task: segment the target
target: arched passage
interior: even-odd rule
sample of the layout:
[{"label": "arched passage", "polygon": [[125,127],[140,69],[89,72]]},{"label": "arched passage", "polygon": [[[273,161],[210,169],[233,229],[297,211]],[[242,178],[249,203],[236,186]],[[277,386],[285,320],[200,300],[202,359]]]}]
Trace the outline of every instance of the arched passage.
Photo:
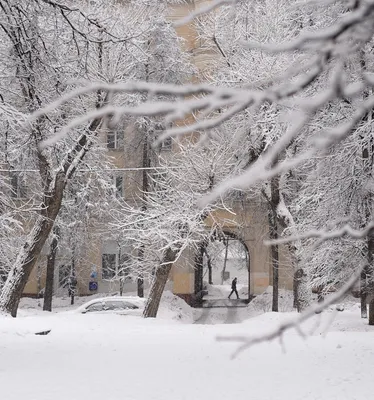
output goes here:
[{"label": "arched passage", "polygon": [[[250,254],[246,243],[237,235],[229,231],[224,231],[219,235],[201,244],[195,259],[195,295],[197,299],[212,300],[226,299],[230,293],[232,280],[237,276],[238,282],[237,286],[240,298],[247,301],[251,300],[250,285]],[[235,293],[232,299],[236,299]]]}]

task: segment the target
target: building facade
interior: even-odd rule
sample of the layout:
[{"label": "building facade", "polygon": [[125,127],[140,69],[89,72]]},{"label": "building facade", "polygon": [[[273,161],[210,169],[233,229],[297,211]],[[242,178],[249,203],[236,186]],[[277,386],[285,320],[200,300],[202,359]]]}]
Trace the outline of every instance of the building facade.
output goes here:
[{"label": "building facade", "polygon": [[[261,198],[249,199],[244,196],[239,199],[234,199],[232,205],[235,215],[226,216],[224,211],[216,212],[215,219],[220,221],[223,236],[216,240],[238,240],[246,251],[244,271],[241,276],[247,286],[247,296],[259,294],[268,287],[272,280],[272,267],[270,247],[263,244],[268,235],[268,214],[267,206]],[[137,291],[137,281],[124,275],[118,280],[118,267],[125,262],[126,250],[110,235],[93,234],[86,238],[88,242],[83,256],[79,258],[74,266],[74,272],[77,277],[77,295],[86,295],[98,293],[132,293]],[[143,163],[143,141],[141,132],[137,126],[129,124],[103,135],[102,140],[113,165],[113,183],[118,195],[130,201],[141,190],[145,171],[149,167]],[[202,260],[199,264],[196,250],[187,249],[173,267],[169,284],[170,289],[190,303],[194,302],[199,294],[206,290],[206,266]],[[204,51],[194,24],[188,23],[176,28],[178,35],[184,39],[183,45],[184,51],[189,53],[193,63],[200,73],[195,76],[204,76],[204,70],[209,68],[212,57],[220,57],[218,53]],[[42,292],[45,285],[46,255],[48,250],[47,248],[33,271],[24,292],[25,295],[36,296]],[[69,277],[72,270],[72,260],[67,259],[65,264],[60,257],[55,274],[55,295],[63,295],[67,293]],[[293,276],[286,249],[280,248],[280,287],[292,288]],[[189,1],[182,5],[171,5],[170,20],[175,21],[187,15],[209,1]],[[172,142],[167,140],[159,150],[163,156],[175,150]],[[222,274],[228,283],[237,272],[231,264]],[[208,230],[212,223],[209,219],[206,222]],[[97,226],[93,223],[92,230],[96,230]],[[126,136],[126,146],[122,139]],[[146,280],[145,285],[150,285]],[[192,76],[192,80],[198,79]]]}]

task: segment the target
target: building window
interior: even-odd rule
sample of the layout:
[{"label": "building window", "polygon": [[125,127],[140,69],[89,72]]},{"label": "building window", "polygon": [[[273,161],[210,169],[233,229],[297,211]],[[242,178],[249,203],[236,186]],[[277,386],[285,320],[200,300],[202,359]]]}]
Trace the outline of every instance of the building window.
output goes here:
[{"label": "building window", "polygon": [[118,268],[118,272],[121,278],[125,280],[127,280],[128,279],[130,275],[130,271],[129,264],[131,262],[131,258],[130,254],[120,254],[120,262]]},{"label": "building window", "polygon": [[245,198],[245,192],[239,189],[232,189],[229,193],[229,194],[233,201],[243,201]]},{"label": "building window", "polygon": [[112,185],[108,188],[107,195],[111,196],[115,195],[115,197],[120,198],[124,197],[124,178],[122,174],[116,174],[111,176],[112,181]]},{"label": "building window", "polygon": [[116,150],[123,149],[124,145],[124,133],[123,129],[120,129],[116,131],[111,131],[107,133],[107,148],[111,150]]},{"label": "building window", "polygon": [[152,177],[153,185],[153,190],[162,196],[166,195],[169,188],[168,178],[166,170],[161,172],[158,172],[154,173]]},{"label": "building window", "polygon": [[[171,137],[167,137],[164,141],[161,142],[160,149],[162,151],[171,151],[172,149],[172,139]],[[165,126],[159,123],[158,122],[155,126],[155,137],[157,138],[162,135],[165,131]]]},{"label": "building window", "polygon": [[172,137],[169,137],[165,139],[161,144],[161,151],[171,151],[172,149]]},{"label": "building window", "polygon": [[26,184],[24,179],[19,172],[11,172],[10,174],[11,188],[11,196],[14,198],[26,198],[27,196],[27,189]]},{"label": "building window", "polygon": [[121,175],[119,175],[115,177],[115,194],[117,198],[122,198],[123,196],[123,176]]},{"label": "building window", "polygon": [[116,271],[117,255],[115,254],[109,254],[105,253],[103,254],[102,255],[102,279],[113,279],[116,275]]},{"label": "building window", "polygon": [[0,259],[0,288],[5,282],[7,278],[8,274],[8,272],[5,263],[3,263]]},{"label": "building window", "polygon": [[132,255],[131,254],[131,248],[127,245],[120,246],[118,242],[114,240],[108,240],[103,242],[102,253],[102,279],[110,280],[115,278],[119,278],[125,280],[129,279],[130,271],[129,266],[131,262]]},{"label": "building window", "polygon": [[71,274],[71,266],[69,265],[60,265],[59,267],[58,280],[59,286],[60,288],[64,288],[67,287],[70,274]]}]

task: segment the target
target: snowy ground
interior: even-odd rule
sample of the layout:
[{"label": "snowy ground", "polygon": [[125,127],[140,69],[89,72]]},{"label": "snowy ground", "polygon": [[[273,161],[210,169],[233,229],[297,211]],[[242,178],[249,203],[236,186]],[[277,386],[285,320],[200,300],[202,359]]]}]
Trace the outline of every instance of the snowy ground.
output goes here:
[{"label": "snowy ground", "polygon": [[[257,335],[272,328],[285,319],[294,317],[293,313],[265,313],[260,315],[257,305],[242,309],[228,309],[192,310],[179,299],[167,293],[158,319],[153,320],[119,315],[89,314],[81,315],[66,311],[67,300],[60,300],[57,313],[44,313],[35,307],[36,300],[23,300],[20,318],[0,317],[0,400],[76,400],[80,399],[101,400],[168,400],[182,399],[195,400],[238,399],[247,398],[251,400],[364,400],[373,398],[374,384],[372,377],[374,365],[374,329],[359,317],[358,303],[348,303],[344,312],[328,311],[303,327],[304,332],[312,334],[305,341],[294,330],[285,335],[283,349],[278,341],[255,346],[232,360],[231,356],[237,347],[234,343],[217,342],[216,335]],[[33,332],[51,328],[51,334],[37,337]],[[79,304],[86,299],[79,299]]]}]

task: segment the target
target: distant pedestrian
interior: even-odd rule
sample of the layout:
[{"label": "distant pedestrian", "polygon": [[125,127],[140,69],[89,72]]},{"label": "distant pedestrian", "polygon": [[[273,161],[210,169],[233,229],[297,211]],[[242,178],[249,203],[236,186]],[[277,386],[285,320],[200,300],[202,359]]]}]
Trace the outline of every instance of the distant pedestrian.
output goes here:
[{"label": "distant pedestrian", "polygon": [[239,298],[239,297],[237,289],[237,277],[235,277],[232,282],[231,287],[232,290],[231,291],[230,295],[228,296],[229,300],[231,296],[235,291],[235,293],[237,297],[238,300]]}]

